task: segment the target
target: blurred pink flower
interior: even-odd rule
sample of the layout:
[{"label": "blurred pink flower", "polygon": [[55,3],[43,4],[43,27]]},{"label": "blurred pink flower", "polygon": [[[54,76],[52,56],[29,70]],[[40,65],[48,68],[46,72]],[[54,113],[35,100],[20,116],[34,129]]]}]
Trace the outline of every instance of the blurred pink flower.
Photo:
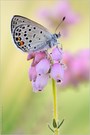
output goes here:
[{"label": "blurred pink flower", "polygon": [[82,50],[77,53],[78,54],[73,55],[69,53],[64,53],[63,57],[63,61],[67,66],[67,70],[65,72],[65,77],[63,81],[62,86],[65,87],[71,85],[77,86],[79,83],[84,81],[84,82],[89,80],[89,73],[90,67],[89,63],[90,65],[89,58],[90,60],[89,54],[90,56],[90,50],[88,49],[84,49],[86,50]]},{"label": "blurred pink flower", "polygon": [[[33,91],[35,92],[42,91],[46,85],[47,85],[48,81],[49,78],[53,78],[56,82],[61,83],[63,81],[64,75],[64,71],[63,64],[61,64],[62,56],[63,52],[61,48],[54,48],[51,53],[42,52],[38,52],[30,54],[28,54],[27,60],[33,59],[31,66],[29,70],[29,78],[31,82],[32,80]],[[54,53],[56,52],[57,54]]]},{"label": "blurred pink flower", "polygon": [[65,20],[63,23],[60,28],[61,30],[62,35],[67,35],[68,27],[78,22],[79,22],[79,20],[80,16],[75,12],[74,11],[72,8],[72,5],[66,0],[60,0],[62,1],[58,1],[55,6],[50,9],[46,8],[40,8],[39,13],[38,11],[39,17],[40,17],[45,20],[46,20],[46,22],[50,25],[48,26],[52,26],[53,29],[53,27],[56,28],[57,26],[65,15],[66,19]]}]

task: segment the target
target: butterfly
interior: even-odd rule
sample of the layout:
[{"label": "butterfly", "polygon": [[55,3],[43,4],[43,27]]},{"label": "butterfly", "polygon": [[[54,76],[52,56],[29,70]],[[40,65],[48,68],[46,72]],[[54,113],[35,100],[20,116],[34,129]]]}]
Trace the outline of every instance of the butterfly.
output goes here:
[{"label": "butterfly", "polygon": [[25,17],[17,15],[13,16],[13,17],[11,21],[11,32],[15,45],[24,52],[32,53],[33,52],[44,51],[49,49],[58,44],[57,41],[57,39],[61,36],[60,33],[60,31],[58,34],[54,33],[56,34],[51,34],[45,27]]}]

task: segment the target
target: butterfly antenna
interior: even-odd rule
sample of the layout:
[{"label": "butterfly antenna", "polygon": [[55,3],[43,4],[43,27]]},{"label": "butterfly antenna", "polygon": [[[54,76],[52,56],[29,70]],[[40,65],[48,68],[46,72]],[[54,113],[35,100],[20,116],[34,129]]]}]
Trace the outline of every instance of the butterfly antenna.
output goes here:
[{"label": "butterfly antenna", "polygon": [[65,19],[67,17],[63,17],[63,18],[57,27],[56,27],[55,32],[55,34],[57,30],[62,23]]}]

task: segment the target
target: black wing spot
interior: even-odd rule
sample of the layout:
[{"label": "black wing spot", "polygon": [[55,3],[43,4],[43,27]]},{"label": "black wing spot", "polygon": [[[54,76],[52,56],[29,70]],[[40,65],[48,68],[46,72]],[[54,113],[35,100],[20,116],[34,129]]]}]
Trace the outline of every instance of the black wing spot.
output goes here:
[{"label": "black wing spot", "polygon": [[39,39],[40,41],[40,38]]},{"label": "black wing spot", "polygon": [[31,29],[28,30],[31,31]]},{"label": "black wing spot", "polygon": [[30,27],[30,25],[27,25],[27,27]]},{"label": "black wing spot", "polygon": [[33,36],[33,39],[36,35],[35,33]]},{"label": "black wing spot", "polygon": [[23,32],[26,33],[26,31]]},{"label": "black wing spot", "polygon": [[26,40],[28,40],[28,37],[26,37]]},{"label": "black wing spot", "polygon": [[22,28],[23,29],[25,29],[24,25]]},{"label": "black wing spot", "polygon": [[19,29],[15,30],[18,31],[19,31]]},{"label": "black wing spot", "polygon": [[18,34],[19,33],[15,33],[16,37]]},{"label": "black wing spot", "polygon": [[32,42],[32,40],[28,41],[31,42]]},{"label": "black wing spot", "polygon": [[16,41],[18,41],[18,37],[16,37]]},{"label": "black wing spot", "polygon": [[27,34],[24,34],[24,36],[27,36]]},{"label": "black wing spot", "polygon": [[20,46],[20,42],[18,42],[19,47]]},{"label": "black wing spot", "polygon": [[42,31],[39,32],[42,33]]},{"label": "black wing spot", "polygon": [[36,27],[33,27],[33,29],[36,29]]},{"label": "black wing spot", "polygon": [[33,48],[36,49],[36,47]]},{"label": "black wing spot", "polygon": [[22,35],[20,34],[22,33],[18,33],[18,36]]},{"label": "black wing spot", "polygon": [[32,45],[28,44],[29,47],[32,47],[30,46]]},{"label": "black wing spot", "polygon": [[21,29],[19,29],[19,32],[21,32]]}]

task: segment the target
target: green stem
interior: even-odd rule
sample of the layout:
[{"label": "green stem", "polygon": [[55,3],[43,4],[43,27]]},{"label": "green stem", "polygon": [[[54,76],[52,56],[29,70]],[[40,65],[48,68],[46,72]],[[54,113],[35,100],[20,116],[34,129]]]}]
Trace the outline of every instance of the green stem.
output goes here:
[{"label": "green stem", "polygon": [[[53,113],[54,111],[53,116],[57,124],[58,119],[57,110],[57,93],[55,81],[56,80],[52,79],[52,85],[53,97],[53,106],[54,108]],[[58,128],[56,128],[54,134],[54,135],[58,135]]]}]

